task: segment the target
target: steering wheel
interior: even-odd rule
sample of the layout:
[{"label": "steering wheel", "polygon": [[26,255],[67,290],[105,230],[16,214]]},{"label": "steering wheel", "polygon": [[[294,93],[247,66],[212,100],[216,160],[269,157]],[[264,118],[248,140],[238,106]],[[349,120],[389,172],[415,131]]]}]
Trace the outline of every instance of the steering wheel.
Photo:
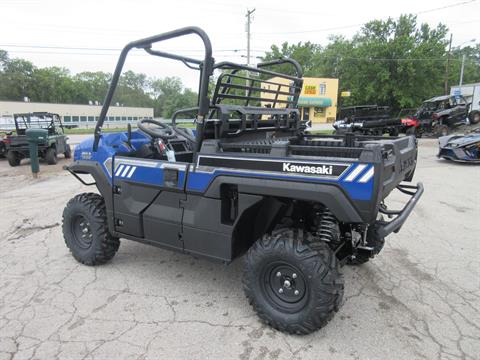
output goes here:
[{"label": "steering wheel", "polygon": [[[143,119],[138,121],[137,125],[139,129],[150,136],[154,139],[159,138],[165,140],[172,139],[176,137],[175,131],[168,125],[153,119]],[[146,124],[152,124],[158,126],[155,128],[146,126]]]}]

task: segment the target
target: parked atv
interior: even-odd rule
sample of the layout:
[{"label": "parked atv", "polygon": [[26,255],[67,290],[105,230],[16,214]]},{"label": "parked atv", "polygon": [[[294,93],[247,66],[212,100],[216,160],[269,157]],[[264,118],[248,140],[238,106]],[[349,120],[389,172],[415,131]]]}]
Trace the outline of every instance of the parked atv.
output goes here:
[{"label": "parked atv", "polygon": [[25,131],[29,128],[42,128],[48,130],[48,135],[43,143],[38,144],[38,156],[46,161],[50,165],[57,164],[57,154],[63,154],[67,159],[71,157],[71,150],[70,146],[67,142],[68,138],[64,133],[63,126],[59,115],[45,112],[33,112],[35,113],[15,114],[14,117],[16,133],[8,135],[4,141],[6,145],[6,155],[10,166],[18,166],[23,158],[30,158],[29,147]]},{"label": "parked atv", "polygon": [[391,136],[398,136],[400,130],[401,124],[398,118],[391,116],[390,108],[386,106],[370,105],[361,105],[341,108],[333,125],[334,129],[335,129],[334,134],[344,134],[348,132],[352,132],[361,135],[371,135],[382,136],[387,133]]},{"label": "parked atv", "polygon": [[461,96],[443,95],[426,100],[414,114],[405,117],[400,120],[403,126],[403,132],[409,135],[413,135],[420,137],[427,135],[439,137],[448,135],[454,128],[467,123],[469,109],[469,105],[465,99]]},{"label": "parked atv", "polygon": [[[416,139],[410,136],[399,138],[375,138],[350,134],[333,136],[304,134],[305,124],[300,118],[297,104],[302,86],[302,69],[296,61],[289,59],[276,60],[253,67],[227,62],[214,62],[209,36],[198,27],[187,27],[130,43],[123,49],[95,129],[95,136],[75,147],[74,162],[66,169],[86,184],[83,174],[92,176],[99,193],[82,193],[70,199],[63,213],[63,233],[66,244],[75,259],[86,265],[99,265],[111,260],[119,248],[121,238],[204,257],[227,264],[244,254],[243,288],[249,301],[262,319],[274,328],[290,333],[306,334],[323,327],[341,306],[344,292],[344,283],[340,265],[365,263],[382,250],[385,237],[400,230],[423,193],[423,184],[409,185],[402,181],[411,181],[416,167],[417,150]],[[143,49],[151,55],[177,60],[200,72],[198,107],[177,110],[170,125],[151,119],[139,120],[137,130],[103,135],[102,128],[127,55],[134,48]],[[152,49],[154,44],[189,34],[197,35],[204,44],[204,59],[195,59]],[[388,210],[384,201],[395,188],[410,198],[401,210]],[[194,112],[196,116],[196,133],[176,125],[176,115]],[[290,64],[295,69],[295,76],[277,72],[271,68],[279,64]],[[215,69],[220,73],[211,95],[208,88]],[[260,91],[263,82],[270,84],[269,91]],[[391,217],[388,222],[382,219],[381,213]]]}]

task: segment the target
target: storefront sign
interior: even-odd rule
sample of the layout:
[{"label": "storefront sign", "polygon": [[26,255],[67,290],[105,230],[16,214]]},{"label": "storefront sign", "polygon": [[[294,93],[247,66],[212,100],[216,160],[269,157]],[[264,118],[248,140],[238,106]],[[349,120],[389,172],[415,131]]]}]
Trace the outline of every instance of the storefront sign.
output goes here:
[{"label": "storefront sign", "polygon": [[317,90],[315,85],[305,85],[304,92],[304,94],[308,94],[313,95],[317,94]]}]

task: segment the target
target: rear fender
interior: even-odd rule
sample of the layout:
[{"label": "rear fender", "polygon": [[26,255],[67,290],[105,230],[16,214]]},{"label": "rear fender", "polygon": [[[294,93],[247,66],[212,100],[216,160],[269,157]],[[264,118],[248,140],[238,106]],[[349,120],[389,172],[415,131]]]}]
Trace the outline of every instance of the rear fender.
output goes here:
[{"label": "rear fender", "polygon": [[[359,223],[368,222],[373,217],[374,209],[369,209],[364,212],[359,213],[342,189],[334,184],[326,183],[322,184],[318,183],[294,183],[287,181],[264,179],[241,177],[226,176],[220,175],[213,180],[205,194],[206,197],[221,198],[220,189],[222,184],[234,184],[238,186],[238,192],[246,194],[256,195],[264,197],[280,198],[307,201],[320,203],[329,208],[339,221],[350,223]],[[371,201],[365,201],[369,204],[375,204]]]}]

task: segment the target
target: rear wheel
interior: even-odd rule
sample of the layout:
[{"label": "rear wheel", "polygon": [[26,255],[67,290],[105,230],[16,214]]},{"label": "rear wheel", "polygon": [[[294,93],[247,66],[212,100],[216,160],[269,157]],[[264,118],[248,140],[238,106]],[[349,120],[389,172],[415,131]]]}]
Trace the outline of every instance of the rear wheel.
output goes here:
[{"label": "rear wheel", "polygon": [[45,154],[45,159],[49,165],[55,165],[57,162],[57,154],[55,149],[53,148],[48,148]]},{"label": "rear wheel", "polygon": [[63,231],[65,243],[70,250],[74,258],[81,263],[87,265],[96,265],[105,263],[112,259],[118,250],[120,242],[118,238],[112,236],[108,230],[106,210],[104,199],[100,195],[93,193],[84,193],[76,196],[69,201],[63,212]]},{"label": "rear wheel", "polygon": [[292,229],[282,229],[276,231],[271,235],[266,235],[256,242],[249,250],[246,256],[243,280],[244,290],[247,297],[260,318],[269,325],[281,331],[294,334],[308,334],[324,326],[338,310],[342,300],[344,291],[343,278],[335,255],[325,242],[309,243],[303,232]]},{"label": "rear wheel", "polygon": [[477,110],[470,112],[469,116],[469,120],[471,124],[475,124],[480,123],[480,111],[475,111]]},{"label": "rear wheel", "polygon": [[66,159],[70,159],[71,157],[71,148],[69,144],[67,144],[65,150],[64,155]]},{"label": "rear wheel", "polygon": [[14,167],[19,165],[21,161],[21,157],[20,156],[16,151],[10,150],[7,153],[7,159],[10,166]]}]

